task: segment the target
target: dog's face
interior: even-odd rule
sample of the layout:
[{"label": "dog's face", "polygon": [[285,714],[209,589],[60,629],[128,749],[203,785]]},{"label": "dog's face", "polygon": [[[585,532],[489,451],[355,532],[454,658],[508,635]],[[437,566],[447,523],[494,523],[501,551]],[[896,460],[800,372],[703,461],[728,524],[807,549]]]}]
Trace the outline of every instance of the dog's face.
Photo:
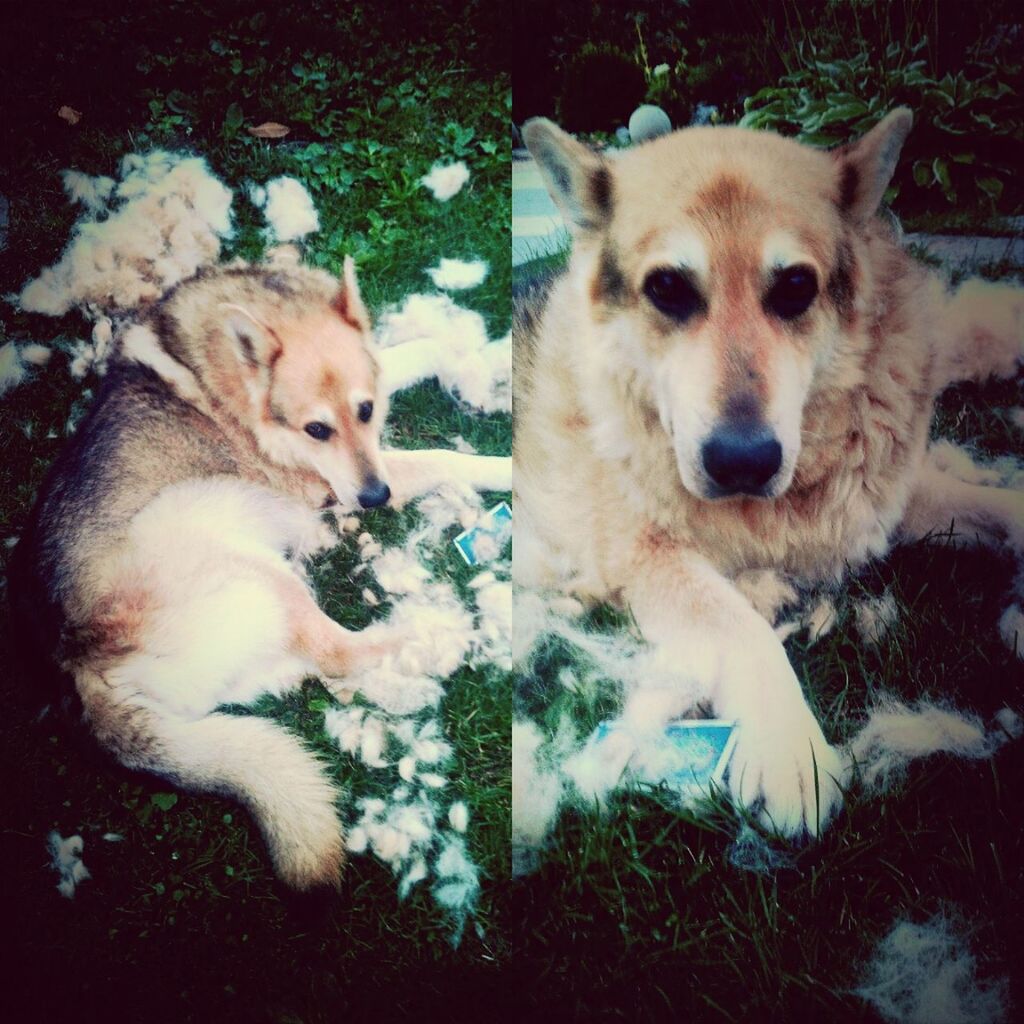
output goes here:
[{"label": "dog's face", "polygon": [[791,483],[801,450],[801,424],[805,404],[857,317],[857,269],[852,239],[876,210],[911,122],[908,110],[892,113],[856,146],[828,154],[779,137],[735,128],[695,128],[668,135],[604,160],[545,120],[528,123],[524,136],[574,233],[573,272],[591,309],[604,357],[652,413],[647,419],[670,437],[682,482],[693,495],[706,500],[746,494],[770,499],[782,495]]},{"label": "dog's face", "polygon": [[315,301],[296,309],[294,303],[276,308],[271,301],[256,310],[224,302],[221,307],[225,331],[235,348],[255,418],[253,429],[262,450],[279,465],[315,471],[328,485],[342,506],[370,508],[385,504],[390,497],[378,445],[387,412],[387,396],[381,392],[379,368],[372,347],[369,317],[361,300],[351,260],[346,260],[344,278],[334,302]]}]

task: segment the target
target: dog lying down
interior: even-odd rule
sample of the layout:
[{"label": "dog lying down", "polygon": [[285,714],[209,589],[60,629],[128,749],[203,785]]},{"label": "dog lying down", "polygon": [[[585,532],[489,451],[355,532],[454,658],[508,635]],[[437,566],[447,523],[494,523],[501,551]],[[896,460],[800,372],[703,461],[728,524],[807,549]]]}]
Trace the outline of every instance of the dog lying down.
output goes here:
[{"label": "dog lying down", "polygon": [[400,631],[385,622],[353,634],[319,610],[303,572],[303,557],[334,542],[320,510],[399,504],[452,479],[486,491],[511,488],[511,460],[442,451],[381,451],[380,437],[388,409],[368,318],[349,258],[341,283],[322,272],[293,265],[209,270],[174,288],[123,333],[95,404],[49,473],[13,561],[10,588],[16,630],[40,664],[74,685],[95,738],[125,766],[155,773],[184,788],[228,794],[248,806],[262,830],[279,877],[298,890],[339,882],[345,840],[334,806],[336,790],[300,740],[266,719],[218,714],[214,708],[288,690],[313,674],[338,693],[349,670],[373,663],[402,643]]},{"label": "dog lying down", "polygon": [[851,146],[826,153],[768,133],[716,126],[678,131],[605,159],[543,119],[528,123],[523,136],[574,236],[568,270],[530,286],[517,298],[513,334],[515,359],[516,577],[519,584],[618,602],[630,609],[644,637],[680,678],[680,686],[638,687],[627,699],[623,718],[636,735],[658,732],[699,694],[721,716],[741,723],[728,777],[732,797],[783,833],[818,832],[841,805],[844,761],[822,733],[770,621],[799,584],[824,585],[886,553],[891,544],[954,528],[961,537],[1024,556],[1024,493],[969,481],[944,468],[928,444],[935,397],[952,382],[1015,374],[1024,354],[1024,290],[972,280],[949,295],[941,282],[902,250],[887,223],[876,215],[913,118],[900,108]]}]

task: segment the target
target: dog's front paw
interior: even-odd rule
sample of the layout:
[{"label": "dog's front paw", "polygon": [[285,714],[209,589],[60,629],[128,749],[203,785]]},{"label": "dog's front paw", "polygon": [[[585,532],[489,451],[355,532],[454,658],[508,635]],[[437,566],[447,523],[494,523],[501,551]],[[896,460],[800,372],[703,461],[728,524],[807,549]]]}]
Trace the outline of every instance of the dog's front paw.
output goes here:
[{"label": "dog's front paw", "polygon": [[786,836],[795,837],[805,830],[816,836],[821,834],[842,803],[843,762],[838,751],[829,745],[813,717],[808,713],[804,713],[783,724],[767,728],[757,721],[739,722],[737,742],[729,767],[729,787],[734,800],[743,807],[759,807],[758,818],[764,826]]}]

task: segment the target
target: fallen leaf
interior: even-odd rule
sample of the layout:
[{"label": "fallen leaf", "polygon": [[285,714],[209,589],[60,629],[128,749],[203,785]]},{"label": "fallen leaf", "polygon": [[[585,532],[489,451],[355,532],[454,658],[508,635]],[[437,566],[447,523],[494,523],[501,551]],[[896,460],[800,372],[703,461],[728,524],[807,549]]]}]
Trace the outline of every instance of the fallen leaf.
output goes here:
[{"label": "fallen leaf", "polygon": [[255,127],[249,127],[246,131],[255,138],[273,139],[282,138],[290,133],[290,128],[281,124],[274,122],[265,122]]},{"label": "fallen leaf", "polygon": [[71,125],[77,124],[81,119],[82,113],[69,106],[64,105],[57,111],[57,116]]}]

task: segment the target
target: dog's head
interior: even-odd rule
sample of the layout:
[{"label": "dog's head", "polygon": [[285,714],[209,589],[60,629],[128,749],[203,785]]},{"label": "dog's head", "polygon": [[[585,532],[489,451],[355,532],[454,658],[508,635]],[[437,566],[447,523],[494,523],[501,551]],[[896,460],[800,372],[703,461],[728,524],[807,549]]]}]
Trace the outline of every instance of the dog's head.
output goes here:
[{"label": "dog's head", "polygon": [[523,135],[575,237],[572,268],[604,351],[651,412],[649,421],[669,434],[684,486],[697,497],[710,499],[742,494],[773,499],[789,488],[800,455],[802,414],[807,402],[858,316],[855,236],[876,213],[913,120],[908,109],[895,110],[855,145],[828,153],[774,135],[735,128],[695,128],[672,133],[605,160],[543,118],[528,122]]},{"label": "dog's head", "polygon": [[315,471],[329,486],[342,506],[377,507],[391,498],[378,446],[387,411],[387,396],[380,388],[380,374],[372,343],[370,319],[361,298],[352,259],[346,257],[342,280],[324,287],[323,274],[294,267],[251,278],[237,301],[223,300],[218,305],[219,324],[233,356],[232,365],[241,375],[251,419],[249,424],[264,454],[282,466]]}]

